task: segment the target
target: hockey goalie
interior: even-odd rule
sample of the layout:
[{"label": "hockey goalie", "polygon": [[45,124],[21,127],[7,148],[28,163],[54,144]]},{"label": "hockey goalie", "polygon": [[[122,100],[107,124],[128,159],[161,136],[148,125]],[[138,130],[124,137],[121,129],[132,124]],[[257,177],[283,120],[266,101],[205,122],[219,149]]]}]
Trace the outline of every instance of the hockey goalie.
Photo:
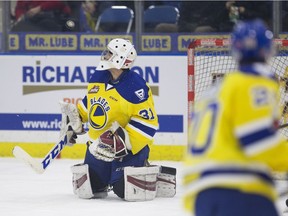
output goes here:
[{"label": "hockey goalie", "polygon": [[86,94],[80,103],[76,105],[61,102],[62,115],[66,115],[69,121],[63,121],[61,132],[67,135],[68,139],[68,145],[72,145],[76,143],[76,136],[83,133],[83,123],[88,122],[89,127],[88,134],[90,139],[87,143],[87,148],[85,157],[83,163],[72,166],[73,184],[75,194],[80,198],[88,199],[95,198],[105,198],[111,190],[119,197],[127,201],[143,201],[152,200],[156,197],[173,197],[176,192],[176,169],[171,167],[155,166],[149,165],[148,160],[151,143],[158,127],[158,119],[155,110],[151,90],[145,80],[136,73],[129,71],[137,56],[136,50],[130,41],[119,38],[109,42],[106,50],[102,53],[100,61],[96,71],[91,77],[89,81]]}]

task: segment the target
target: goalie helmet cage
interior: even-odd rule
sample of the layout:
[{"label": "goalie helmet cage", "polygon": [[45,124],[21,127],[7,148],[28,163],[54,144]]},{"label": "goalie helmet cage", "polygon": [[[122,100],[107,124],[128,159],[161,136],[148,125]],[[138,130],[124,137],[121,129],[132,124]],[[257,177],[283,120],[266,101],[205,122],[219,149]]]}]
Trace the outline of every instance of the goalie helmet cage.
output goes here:
[{"label": "goalie helmet cage", "polygon": [[[227,73],[231,72],[237,68],[236,62],[232,58],[230,51],[230,39],[195,39],[189,44],[187,52],[188,86],[187,85],[188,93],[188,132],[190,129],[191,113],[193,109],[193,104],[199,100],[204,91],[210,87],[214,83],[218,81]],[[269,63],[271,65],[271,69],[274,73],[280,85],[279,92],[280,90],[280,103],[279,105],[282,111],[282,116],[280,121],[280,125],[288,123],[288,40],[284,39],[275,39],[274,42],[276,50],[276,56],[271,59]],[[288,127],[285,127],[280,130],[283,135],[288,138]],[[285,177],[278,175],[273,177],[281,179]]]}]

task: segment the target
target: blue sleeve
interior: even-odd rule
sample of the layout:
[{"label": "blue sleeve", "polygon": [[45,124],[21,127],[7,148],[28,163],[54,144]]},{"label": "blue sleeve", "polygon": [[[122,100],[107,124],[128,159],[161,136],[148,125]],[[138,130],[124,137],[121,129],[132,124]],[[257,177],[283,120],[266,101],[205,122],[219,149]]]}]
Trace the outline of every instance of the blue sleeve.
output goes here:
[{"label": "blue sleeve", "polygon": [[134,72],[130,71],[127,75],[126,79],[119,85],[116,88],[119,94],[125,99],[130,102],[134,104],[138,104],[143,102],[147,100],[149,96],[149,88],[146,83],[146,82],[141,76]]}]

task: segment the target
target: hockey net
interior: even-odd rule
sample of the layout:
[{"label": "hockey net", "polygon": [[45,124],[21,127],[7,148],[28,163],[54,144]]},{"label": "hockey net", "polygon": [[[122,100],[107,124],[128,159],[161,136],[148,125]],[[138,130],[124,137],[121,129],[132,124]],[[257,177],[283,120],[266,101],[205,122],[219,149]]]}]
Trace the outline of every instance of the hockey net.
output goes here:
[{"label": "hockey net", "polygon": [[[196,39],[189,44],[187,53],[188,57],[188,116],[190,116],[194,103],[201,98],[203,92],[209,88],[213,83],[217,82],[227,74],[237,68],[236,62],[232,58],[229,50],[230,43],[230,39]],[[280,86],[280,106],[282,111],[282,115],[280,125],[284,125],[288,123],[288,40],[276,39],[275,43],[277,50],[277,56],[273,57],[269,63],[279,82]],[[277,179],[287,179],[287,175],[283,173],[275,173],[274,178]],[[283,127],[280,131],[284,136],[288,138],[288,127]]]}]

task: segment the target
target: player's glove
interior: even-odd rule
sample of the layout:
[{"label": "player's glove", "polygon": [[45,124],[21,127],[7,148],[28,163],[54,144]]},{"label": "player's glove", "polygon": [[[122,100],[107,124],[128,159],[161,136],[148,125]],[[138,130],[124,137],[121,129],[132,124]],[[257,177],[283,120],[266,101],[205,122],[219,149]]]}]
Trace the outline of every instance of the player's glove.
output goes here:
[{"label": "player's glove", "polygon": [[67,138],[67,144],[65,145],[72,146],[75,144],[76,144],[76,139],[79,137],[76,135],[80,135],[85,134],[84,128],[82,132],[78,133],[75,132],[70,124],[68,124],[68,128],[66,132]]},{"label": "player's glove", "polygon": [[131,146],[128,133],[125,129],[120,126],[118,122],[114,122],[113,124],[112,122],[112,127],[103,133],[99,138],[92,142],[88,143],[89,145],[89,150],[92,155],[96,158],[107,162],[111,162],[115,159],[119,159],[124,157],[128,154],[128,150],[131,150]]},{"label": "player's glove", "polygon": [[62,114],[62,120],[61,124],[60,137],[67,135],[67,144],[65,145],[71,146],[75,144],[76,143],[77,135],[81,135],[85,133],[85,131],[80,117],[77,109],[76,105],[73,104],[60,101],[60,105]]}]

